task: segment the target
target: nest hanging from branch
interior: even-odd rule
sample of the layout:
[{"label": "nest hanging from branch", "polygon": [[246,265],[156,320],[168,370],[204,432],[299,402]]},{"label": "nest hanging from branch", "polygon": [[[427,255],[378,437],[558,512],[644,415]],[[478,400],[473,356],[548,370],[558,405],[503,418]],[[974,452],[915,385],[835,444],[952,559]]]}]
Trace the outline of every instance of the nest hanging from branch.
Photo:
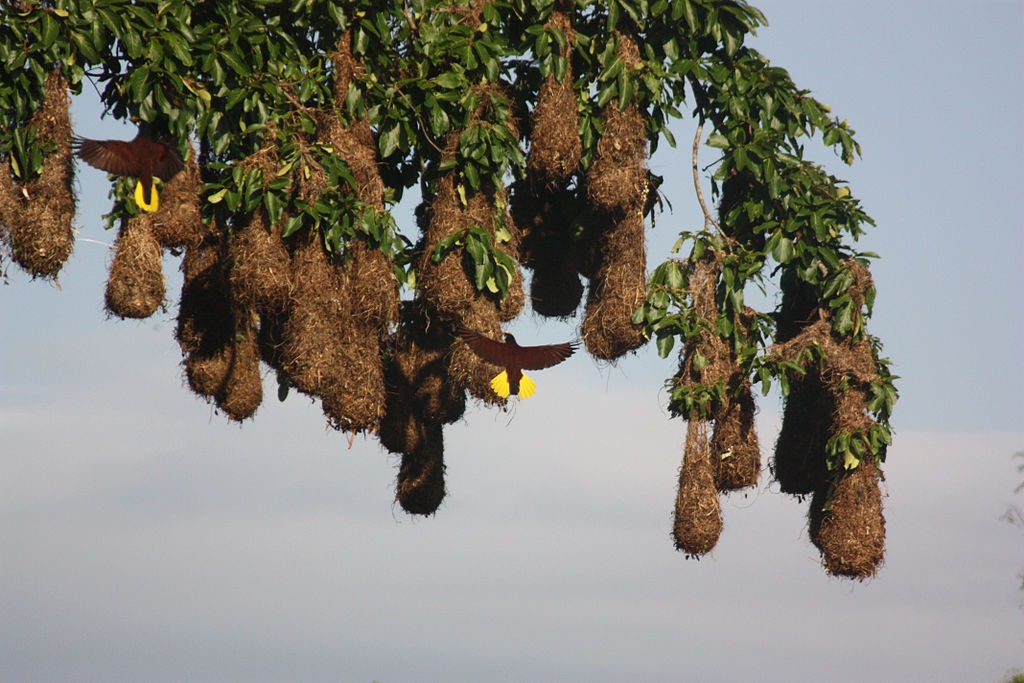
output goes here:
[{"label": "nest hanging from branch", "polygon": [[674,513],[673,534],[676,548],[690,556],[699,557],[711,551],[717,543],[723,526],[720,506],[707,434],[707,422],[691,418],[688,422],[684,456],[679,477],[679,484]]},{"label": "nest hanging from branch", "polygon": [[[586,174],[584,186],[586,198],[596,213],[602,226],[591,239],[592,265],[585,267],[591,280],[581,337],[591,354],[605,360],[613,360],[640,347],[647,341],[642,326],[633,324],[630,318],[646,297],[646,256],[644,238],[644,211],[649,190],[648,173],[645,164],[647,153],[646,125],[643,117],[633,104],[620,111],[617,102],[611,102],[602,111],[603,134],[598,142],[594,160]],[[618,51],[628,70],[636,71],[642,63],[635,41],[628,36],[618,35]]]},{"label": "nest hanging from branch", "polygon": [[235,321],[227,279],[222,260],[224,249],[222,234],[213,230],[201,243],[187,247],[182,263],[183,281],[177,321],[176,337],[183,354],[183,362],[189,387],[200,397],[213,399],[220,394],[230,371],[235,330]]},{"label": "nest hanging from branch", "polygon": [[12,259],[35,277],[55,278],[70,255],[74,241],[72,222],[75,208],[72,188],[74,168],[73,164],[71,127],[68,108],[68,82],[59,69],[48,75],[44,88],[43,106],[29,119],[28,126],[35,129],[40,144],[53,144],[57,149],[45,156],[39,176],[23,184],[13,179],[9,162],[0,167],[0,240],[6,243]]},{"label": "nest hanging from branch", "polygon": [[203,183],[196,154],[190,145],[182,170],[161,187],[161,209],[154,213],[144,213],[137,218],[147,223],[151,232],[162,247],[169,248],[186,247],[201,241],[209,229],[202,223],[201,206],[201,198]]},{"label": "nest hanging from branch", "polygon": [[262,315],[270,315],[281,312],[286,307],[292,286],[290,254],[281,235],[281,223],[268,227],[263,210],[259,209],[249,217],[249,221],[232,235],[228,252],[229,279],[233,300],[241,307],[256,311]]},{"label": "nest hanging from branch", "polygon": [[114,246],[114,255],[111,265],[105,297],[106,308],[112,314],[123,318],[146,319],[157,311],[163,304],[166,291],[162,268],[162,249],[151,231],[148,221],[132,218],[123,224]]},{"label": "nest hanging from branch", "polygon": [[849,471],[844,471],[838,478],[833,487],[822,487],[812,498],[809,510],[809,532],[812,540],[821,552],[825,569],[831,574],[860,579],[871,577],[877,572],[884,558],[885,529],[880,482],[881,475],[875,465],[868,461]]}]

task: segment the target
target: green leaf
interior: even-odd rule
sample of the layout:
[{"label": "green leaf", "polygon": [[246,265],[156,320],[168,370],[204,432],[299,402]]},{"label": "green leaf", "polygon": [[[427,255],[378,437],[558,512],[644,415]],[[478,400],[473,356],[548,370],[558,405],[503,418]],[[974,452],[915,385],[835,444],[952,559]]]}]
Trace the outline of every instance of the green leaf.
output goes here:
[{"label": "green leaf", "polygon": [[778,241],[771,253],[773,258],[780,264],[787,264],[793,259],[795,252],[795,247],[793,241],[787,237],[781,237]]},{"label": "green leaf", "polygon": [[399,123],[396,123],[380,135],[378,144],[380,149],[381,158],[384,159],[389,157],[398,150],[400,140],[401,132]]},{"label": "green leaf", "polygon": [[728,149],[730,146],[730,142],[725,136],[718,133],[712,133],[708,138],[706,144],[711,147],[719,149]]},{"label": "green leaf", "polygon": [[674,345],[675,339],[674,335],[667,335],[663,336],[659,336],[656,341],[657,349],[658,353],[661,358],[667,358]]}]

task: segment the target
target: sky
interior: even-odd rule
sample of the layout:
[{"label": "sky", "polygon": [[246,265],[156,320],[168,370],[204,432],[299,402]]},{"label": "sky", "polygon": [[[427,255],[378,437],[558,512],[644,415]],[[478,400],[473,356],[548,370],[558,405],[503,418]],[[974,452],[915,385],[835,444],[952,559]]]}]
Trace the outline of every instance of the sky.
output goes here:
[{"label": "sky", "polygon": [[[806,503],[780,494],[766,472],[758,489],[723,497],[724,531],[714,552],[696,562],[671,547],[671,514],[686,425],[668,417],[662,383],[675,366],[647,349],[610,367],[579,354],[560,367],[537,374],[538,394],[505,413],[474,408],[445,432],[448,497],[435,517],[411,518],[393,500],[397,460],[368,438],[348,443],[302,395],[276,402],[272,375],[256,420],[233,425],[185,388],[173,331],[178,262],[167,257],[169,309],[139,323],[108,319],[102,308],[110,241],[100,216],[109,209],[104,173],[80,170],[79,240],[57,286],[9,268],[0,301],[0,681],[595,681],[876,680],[999,681],[1024,664],[1024,530],[1000,519],[1010,504],[1024,505],[1014,452],[1024,450],[1024,372],[1017,358],[1024,333],[1024,235],[1018,215],[1022,189],[1024,6],[1018,2],[761,2],[770,24],[751,43],[855,128],[864,157],[848,169],[825,150],[817,158],[849,183],[877,224],[859,245],[882,256],[872,267],[879,294],[869,329],[883,340],[901,391],[885,473],[887,558],[878,576],[861,584],[826,576],[806,532]],[[648,233],[651,263],[665,255],[679,230],[700,226],[689,183],[688,144],[650,160],[675,208]],[[84,98],[73,106],[77,133],[92,137],[130,137]],[[560,341],[576,329],[527,315],[512,327],[521,341]],[[765,464],[778,429],[779,397],[771,395],[759,403],[758,423]],[[693,128],[680,121],[675,137],[689,141]]]}]

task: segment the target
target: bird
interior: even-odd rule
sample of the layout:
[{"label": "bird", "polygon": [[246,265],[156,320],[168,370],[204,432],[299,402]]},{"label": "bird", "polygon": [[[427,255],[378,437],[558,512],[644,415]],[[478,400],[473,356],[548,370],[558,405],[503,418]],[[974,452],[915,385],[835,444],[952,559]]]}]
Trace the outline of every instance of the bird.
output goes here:
[{"label": "bird", "polygon": [[139,208],[146,212],[156,212],[159,207],[158,192],[153,182],[154,176],[167,181],[183,168],[184,164],[181,156],[173,145],[164,140],[155,140],[141,129],[132,141],[114,140],[96,140],[74,137],[73,142],[76,155],[91,166],[118,176],[129,176],[139,178],[133,195]]},{"label": "bird", "polygon": [[504,333],[504,343],[493,340],[469,329],[462,327],[457,331],[459,336],[477,356],[490,363],[503,368],[501,372],[491,380],[491,387],[499,397],[504,398],[515,395],[524,400],[535,394],[536,384],[523,370],[539,370],[554,366],[570,357],[578,346],[579,342],[568,342],[557,344],[533,346],[520,346],[512,334]]}]

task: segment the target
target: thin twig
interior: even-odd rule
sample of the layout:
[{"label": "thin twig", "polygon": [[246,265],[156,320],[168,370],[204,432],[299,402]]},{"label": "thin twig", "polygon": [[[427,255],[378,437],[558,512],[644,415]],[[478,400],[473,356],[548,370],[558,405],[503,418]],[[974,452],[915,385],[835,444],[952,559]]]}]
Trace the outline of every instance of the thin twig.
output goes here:
[{"label": "thin twig", "polygon": [[714,218],[710,212],[704,199],[700,182],[698,159],[698,154],[699,146],[702,134],[703,124],[703,120],[698,124],[692,147],[692,166],[694,185],[697,197],[705,218],[705,230],[707,230],[709,224],[713,225],[718,231],[727,241],[731,241],[719,224]]}]

